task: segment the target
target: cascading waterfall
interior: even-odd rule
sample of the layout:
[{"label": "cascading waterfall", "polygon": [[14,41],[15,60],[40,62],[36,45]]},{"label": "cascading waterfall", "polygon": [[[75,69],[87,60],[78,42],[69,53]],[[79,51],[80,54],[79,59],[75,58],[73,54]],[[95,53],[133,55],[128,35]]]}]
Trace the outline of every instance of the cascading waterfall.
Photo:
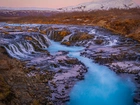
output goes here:
[{"label": "cascading waterfall", "polygon": [[[33,43],[37,42],[35,43],[41,48],[45,48],[44,49],[48,47],[49,43],[49,41],[46,35],[35,35],[31,37],[36,41],[32,41],[34,42]],[[39,44],[37,44],[37,43],[38,43]]]},{"label": "cascading waterfall", "polygon": [[42,50],[46,48],[47,48],[50,43],[49,40],[46,35],[31,35],[33,36],[29,36],[33,39],[31,40],[22,40],[16,41],[16,40],[11,43],[10,43],[6,45],[4,45],[5,48],[9,54],[11,56],[18,59],[23,59],[21,60],[26,59],[30,59],[34,57],[34,55],[38,54],[39,53],[36,48],[42,49]]},{"label": "cascading waterfall", "polygon": [[17,42],[13,44],[10,44],[6,46],[5,47],[7,51],[11,56],[15,58],[20,59],[32,58],[31,54],[32,55],[34,53],[35,53],[34,47],[33,46],[30,42],[26,41],[24,42]]},{"label": "cascading waterfall", "polygon": [[61,42],[67,41],[71,41],[70,40],[72,36],[73,34],[74,36],[74,32],[71,33],[71,34],[63,38]]}]

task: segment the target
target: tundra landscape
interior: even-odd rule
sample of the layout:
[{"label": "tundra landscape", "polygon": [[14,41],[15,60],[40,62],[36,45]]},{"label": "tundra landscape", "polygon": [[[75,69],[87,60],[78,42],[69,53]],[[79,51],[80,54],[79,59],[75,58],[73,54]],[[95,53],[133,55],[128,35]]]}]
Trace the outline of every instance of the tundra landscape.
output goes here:
[{"label": "tundra landscape", "polygon": [[103,2],[99,0],[84,3],[74,6],[54,9],[24,8],[0,8],[0,105],[140,105],[140,9],[139,5],[131,0],[105,0]]}]

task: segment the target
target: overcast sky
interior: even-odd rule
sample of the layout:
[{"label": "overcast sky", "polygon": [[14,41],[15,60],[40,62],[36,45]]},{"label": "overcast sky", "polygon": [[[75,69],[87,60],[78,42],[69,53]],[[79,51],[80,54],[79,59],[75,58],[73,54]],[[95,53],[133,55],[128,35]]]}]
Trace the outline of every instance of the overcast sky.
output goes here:
[{"label": "overcast sky", "polygon": [[[80,3],[92,1],[94,0],[0,0],[0,7],[33,7],[48,8],[56,8],[70,6],[76,5]],[[140,0],[132,0],[134,1],[139,4],[140,4]]]}]

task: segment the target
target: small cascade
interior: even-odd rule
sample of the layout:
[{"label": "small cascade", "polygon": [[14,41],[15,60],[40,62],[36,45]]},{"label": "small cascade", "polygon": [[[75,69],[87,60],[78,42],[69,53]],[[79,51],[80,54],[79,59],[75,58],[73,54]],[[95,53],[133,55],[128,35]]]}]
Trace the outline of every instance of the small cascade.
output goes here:
[{"label": "small cascade", "polygon": [[109,45],[107,46],[112,46],[116,45],[117,41],[115,38],[114,40],[110,41],[109,40]]},{"label": "small cascade", "polygon": [[63,38],[61,42],[68,41],[69,41],[71,37],[73,34],[73,33]]},{"label": "small cascade", "polygon": [[96,29],[92,29],[89,33],[90,34],[96,34]]},{"label": "small cascade", "polygon": [[47,32],[47,36],[50,38],[54,31],[52,30],[48,30]]},{"label": "small cascade", "polygon": [[23,42],[18,42],[11,44],[10,44],[6,46],[5,47],[10,56],[11,56],[18,59],[23,59],[32,58],[32,54],[36,53],[35,52],[33,45],[29,42],[27,41]]},{"label": "small cascade", "polygon": [[75,33],[76,32],[72,31],[71,34],[68,35],[63,38],[61,42],[68,41],[70,41]]},{"label": "small cascade", "polygon": [[[50,44],[49,40],[46,35],[42,35],[38,34],[40,35],[36,34],[38,35],[27,36],[31,38],[30,40],[28,39],[29,40],[25,40],[25,36],[23,34],[22,39],[21,37],[18,41],[13,39],[8,40],[9,42],[10,43],[5,43],[4,46],[7,51],[8,52],[10,56],[15,58],[24,60],[25,59],[30,59],[34,57],[38,54],[40,50],[42,50],[46,49],[49,45]],[[24,37],[24,41],[23,39]]]},{"label": "small cascade", "polygon": [[34,35],[33,37],[32,35],[33,41],[32,42],[39,47],[39,48],[44,49],[48,47],[50,43],[49,40],[46,35]]}]

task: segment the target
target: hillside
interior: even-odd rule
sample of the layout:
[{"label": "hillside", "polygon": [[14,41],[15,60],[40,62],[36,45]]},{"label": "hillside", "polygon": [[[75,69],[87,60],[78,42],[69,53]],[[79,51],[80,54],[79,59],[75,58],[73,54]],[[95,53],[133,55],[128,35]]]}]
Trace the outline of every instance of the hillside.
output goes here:
[{"label": "hillside", "polygon": [[107,10],[112,8],[127,9],[132,8],[140,6],[138,5],[134,2],[131,0],[93,0],[93,1],[80,4],[76,6],[72,6],[63,8],[59,8],[60,11],[85,11],[100,10]]}]

